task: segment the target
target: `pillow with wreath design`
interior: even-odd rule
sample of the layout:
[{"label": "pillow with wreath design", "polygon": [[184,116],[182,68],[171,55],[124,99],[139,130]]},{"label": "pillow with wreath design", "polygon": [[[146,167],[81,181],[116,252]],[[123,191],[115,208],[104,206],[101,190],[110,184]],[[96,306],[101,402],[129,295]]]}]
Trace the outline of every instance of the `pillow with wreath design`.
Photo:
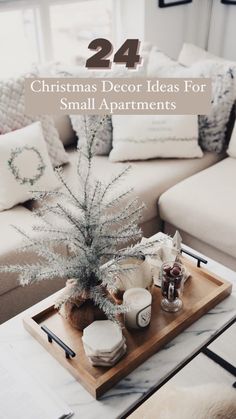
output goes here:
[{"label": "pillow with wreath design", "polygon": [[54,172],[49,156],[43,134],[42,128],[40,122],[36,122],[26,127],[0,136],[0,211],[10,208],[18,204],[25,202],[33,197],[32,190],[41,190],[48,191],[58,189],[59,183]]}]

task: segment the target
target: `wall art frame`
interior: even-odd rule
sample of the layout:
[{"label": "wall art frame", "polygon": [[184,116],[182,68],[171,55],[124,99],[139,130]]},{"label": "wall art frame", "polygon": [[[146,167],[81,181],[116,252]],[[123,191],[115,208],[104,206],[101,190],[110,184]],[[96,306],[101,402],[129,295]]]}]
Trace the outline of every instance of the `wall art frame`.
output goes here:
[{"label": "wall art frame", "polygon": [[236,5],[236,0],[221,0],[221,3],[227,5]]},{"label": "wall art frame", "polygon": [[180,5],[189,4],[187,3],[192,3],[192,0],[159,0],[159,8],[163,8],[175,6]]}]

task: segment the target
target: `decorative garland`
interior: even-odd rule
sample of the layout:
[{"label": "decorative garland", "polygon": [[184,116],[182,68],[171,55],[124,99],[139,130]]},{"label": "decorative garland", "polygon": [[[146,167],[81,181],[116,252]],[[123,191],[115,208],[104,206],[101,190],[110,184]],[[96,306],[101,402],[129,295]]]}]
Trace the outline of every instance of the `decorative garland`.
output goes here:
[{"label": "decorative garland", "polygon": [[[46,167],[44,163],[43,159],[39,151],[34,147],[25,146],[23,147],[19,147],[12,150],[11,155],[8,161],[8,165],[10,170],[15,178],[21,185],[28,184],[32,186],[33,185],[41,178],[44,172]],[[31,178],[20,175],[20,171],[16,164],[16,159],[19,155],[23,153],[25,151],[29,151],[35,153],[38,159],[38,164],[36,168],[37,173],[32,177]]]}]

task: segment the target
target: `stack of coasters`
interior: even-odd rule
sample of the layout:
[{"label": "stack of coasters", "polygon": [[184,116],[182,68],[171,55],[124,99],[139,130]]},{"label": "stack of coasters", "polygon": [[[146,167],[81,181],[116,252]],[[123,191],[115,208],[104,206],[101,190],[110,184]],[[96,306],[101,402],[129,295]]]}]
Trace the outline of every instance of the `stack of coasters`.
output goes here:
[{"label": "stack of coasters", "polygon": [[118,325],[109,320],[103,320],[99,321],[95,321],[90,325],[84,329],[82,339],[84,347],[85,352],[93,366],[99,366],[110,367],[116,364],[121,357],[125,354],[127,348],[125,343],[125,339],[122,334],[122,332]]}]

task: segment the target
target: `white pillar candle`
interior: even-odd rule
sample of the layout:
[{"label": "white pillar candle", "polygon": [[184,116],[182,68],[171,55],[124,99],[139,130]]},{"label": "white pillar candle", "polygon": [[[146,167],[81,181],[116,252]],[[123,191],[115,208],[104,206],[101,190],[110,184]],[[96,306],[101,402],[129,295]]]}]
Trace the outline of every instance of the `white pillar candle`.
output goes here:
[{"label": "white pillar candle", "polygon": [[150,323],[151,315],[151,309],[152,297],[151,293],[147,290],[143,288],[133,288],[126,290],[123,296],[123,303],[127,305],[130,309],[125,315],[125,324],[127,328],[133,328],[137,329],[145,327]]}]

